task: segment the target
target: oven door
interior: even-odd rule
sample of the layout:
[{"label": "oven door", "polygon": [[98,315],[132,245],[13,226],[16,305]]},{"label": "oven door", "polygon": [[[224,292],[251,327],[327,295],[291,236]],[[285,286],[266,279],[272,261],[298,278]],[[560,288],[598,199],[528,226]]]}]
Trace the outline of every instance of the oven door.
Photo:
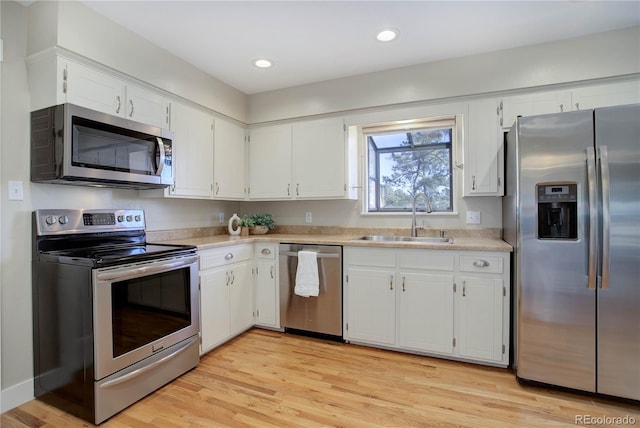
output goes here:
[{"label": "oven door", "polygon": [[95,379],[99,380],[199,333],[199,310],[198,265],[197,256],[191,255],[182,257],[166,258],[152,262],[123,265],[93,270],[93,293],[95,372]]}]

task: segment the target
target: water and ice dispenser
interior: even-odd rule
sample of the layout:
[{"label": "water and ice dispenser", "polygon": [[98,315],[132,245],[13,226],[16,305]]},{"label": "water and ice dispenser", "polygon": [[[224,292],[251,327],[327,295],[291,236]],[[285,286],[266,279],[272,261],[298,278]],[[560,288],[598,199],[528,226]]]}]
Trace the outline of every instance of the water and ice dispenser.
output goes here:
[{"label": "water and ice dispenser", "polygon": [[537,205],[537,217],[538,221],[537,234],[537,239],[560,239],[573,240],[577,239],[577,183],[540,183],[536,185]]}]

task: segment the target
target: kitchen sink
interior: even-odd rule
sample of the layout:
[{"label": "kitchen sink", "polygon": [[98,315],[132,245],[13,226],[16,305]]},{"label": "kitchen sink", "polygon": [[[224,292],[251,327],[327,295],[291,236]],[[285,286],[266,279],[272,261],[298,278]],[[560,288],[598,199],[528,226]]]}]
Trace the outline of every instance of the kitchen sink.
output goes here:
[{"label": "kitchen sink", "polygon": [[419,237],[397,236],[391,236],[372,235],[368,236],[363,236],[354,239],[357,240],[369,241],[396,242],[400,241],[407,242],[415,242],[432,243],[453,244],[453,238],[441,237]]}]

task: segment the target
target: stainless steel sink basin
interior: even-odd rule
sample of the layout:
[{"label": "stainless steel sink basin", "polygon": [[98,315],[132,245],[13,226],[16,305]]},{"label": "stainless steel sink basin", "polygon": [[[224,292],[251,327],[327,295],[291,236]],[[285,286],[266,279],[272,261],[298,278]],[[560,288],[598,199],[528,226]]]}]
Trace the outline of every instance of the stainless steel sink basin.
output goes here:
[{"label": "stainless steel sink basin", "polygon": [[399,241],[410,242],[439,243],[446,244],[453,244],[453,238],[442,237],[418,237],[396,236],[390,236],[372,235],[370,236],[364,236],[354,239],[358,240],[371,241],[380,241],[395,242]]}]

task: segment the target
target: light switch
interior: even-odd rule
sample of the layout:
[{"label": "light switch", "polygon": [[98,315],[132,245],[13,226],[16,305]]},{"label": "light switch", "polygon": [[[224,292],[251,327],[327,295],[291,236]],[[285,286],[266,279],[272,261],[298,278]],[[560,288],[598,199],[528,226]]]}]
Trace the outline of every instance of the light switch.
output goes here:
[{"label": "light switch", "polygon": [[218,218],[218,222],[221,224],[225,223],[225,213],[223,212],[219,212]]},{"label": "light switch", "polygon": [[23,181],[13,181],[9,180],[8,183],[8,200],[20,201],[24,200]]},{"label": "light switch", "polygon": [[308,223],[312,223],[312,213],[310,212],[306,212],[305,218],[305,222]]}]

